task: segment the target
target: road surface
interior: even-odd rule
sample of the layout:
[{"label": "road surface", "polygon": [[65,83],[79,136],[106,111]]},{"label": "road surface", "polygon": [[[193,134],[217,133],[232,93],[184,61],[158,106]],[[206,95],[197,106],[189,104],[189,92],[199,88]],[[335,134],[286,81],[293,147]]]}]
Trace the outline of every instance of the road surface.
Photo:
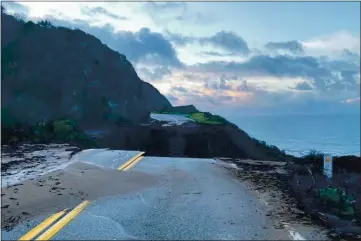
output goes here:
[{"label": "road surface", "polygon": [[193,122],[195,121],[189,118],[184,115],[174,114],[153,114],[155,113],[151,114],[151,118],[156,120],[161,121],[168,122],[168,125],[181,125],[188,122]]},{"label": "road surface", "polygon": [[[226,163],[210,159],[144,157],[137,159],[138,162],[126,171],[131,172],[142,172],[160,177],[157,184],[142,191],[124,195],[105,197],[92,201],[68,223],[63,228],[58,228],[51,240],[80,240],[149,239],[158,240],[203,239],[254,240],[258,239],[277,240],[306,240],[309,229],[305,228],[301,234],[293,229],[286,228],[280,229],[274,228],[274,220],[267,216],[263,204],[253,195],[248,191],[244,184],[237,180],[222,166]],[[99,150],[92,150],[81,154],[77,156],[78,161],[84,161],[108,168],[117,169],[128,161],[123,158],[118,159],[114,158],[117,151]],[[18,225],[10,231],[2,231],[2,240],[16,240],[32,230],[52,214],[48,214],[35,218],[30,221]],[[132,157],[139,153],[132,152]],[[127,185],[127,183],[121,183],[118,185]]]}]

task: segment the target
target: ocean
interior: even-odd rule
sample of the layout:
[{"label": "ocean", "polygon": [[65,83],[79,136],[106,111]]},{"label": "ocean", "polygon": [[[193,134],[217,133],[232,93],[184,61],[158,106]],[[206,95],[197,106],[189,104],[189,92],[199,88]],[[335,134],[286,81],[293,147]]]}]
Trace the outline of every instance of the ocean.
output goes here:
[{"label": "ocean", "polygon": [[336,155],[353,155],[360,156],[360,115],[280,115],[276,116],[268,115],[259,115],[257,116],[231,117],[227,117],[228,120],[236,124],[251,136],[264,141],[268,144],[276,146],[287,153],[298,156],[306,155],[312,149],[325,153]]}]

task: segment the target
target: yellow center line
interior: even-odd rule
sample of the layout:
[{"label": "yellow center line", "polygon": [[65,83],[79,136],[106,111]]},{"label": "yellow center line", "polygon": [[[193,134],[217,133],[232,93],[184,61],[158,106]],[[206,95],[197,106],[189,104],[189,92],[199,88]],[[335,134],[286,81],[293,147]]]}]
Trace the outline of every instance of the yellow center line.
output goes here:
[{"label": "yellow center line", "polygon": [[122,166],[119,167],[118,170],[125,170],[125,168],[126,168],[141,156],[146,152],[140,152],[140,153],[133,157],[122,165]]},{"label": "yellow center line", "polygon": [[35,240],[49,240],[73,219],[91,202],[88,201],[84,201],[76,207],[65,216],[61,219],[55,224],[41,235]]},{"label": "yellow center line", "polygon": [[122,170],[125,171],[126,171],[130,169],[131,168],[145,157],[141,156],[138,158],[133,162],[129,165]]},{"label": "yellow center line", "polygon": [[[36,227],[20,238],[19,240],[30,240],[36,236],[51,225],[57,220],[61,217],[62,218],[42,234],[35,240],[49,240],[71,221],[73,219],[82,212],[85,207],[91,202],[89,201],[84,201],[63,217],[67,210],[64,210],[51,216]],[[145,157],[141,156],[146,152],[140,152],[117,169],[125,171],[130,169]]]},{"label": "yellow center line", "polygon": [[64,210],[52,215],[37,226],[31,230],[19,239],[20,240],[31,240],[45,229],[52,224],[66,213],[67,209]]}]

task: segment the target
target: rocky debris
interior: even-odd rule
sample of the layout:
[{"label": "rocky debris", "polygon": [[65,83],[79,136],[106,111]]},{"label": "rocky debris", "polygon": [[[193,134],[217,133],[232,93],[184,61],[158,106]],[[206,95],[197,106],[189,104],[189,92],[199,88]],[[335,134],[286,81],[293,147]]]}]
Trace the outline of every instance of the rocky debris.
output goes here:
[{"label": "rocky debris", "polygon": [[245,160],[228,158],[218,158],[219,160],[231,164],[223,166],[226,168],[245,184],[249,191],[258,197],[263,206],[266,211],[266,215],[274,222],[274,228],[278,229],[289,228],[289,226],[302,229],[307,227],[308,237],[314,240],[323,240],[327,233],[324,227],[322,227],[320,222],[315,222],[305,214],[303,210],[299,208],[297,200],[294,196],[290,195],[291,191],[290,187],[288,184],[288,174],[285,168],[285,163],[266,161]]},{"label": "rocky debris", "polygon": [[[293,195],[296,197],[300,205],[309,215],[322,220],[330,227],[335,228],[345,227],[344,224],[348,224],[347,227],[361,227],[361,213],[359,201],[361,197],[361,172],[351,171],[349,172],[344,169],[339,168],[335,164],[333,178],[329,180],[326,176],[319,172],[313,172],[311,167],[304,166],[308,169],[308,172],[300,171],[299,164],[297,165],[288,166],[288,170],[290,174],[290,184]],[[357,160],[359,163],[361,160],[352,158],[351,160]],[[360,231],[358,235],[361,235],[361,228]],[[358,166],[356,162],[354,166]]]},{"label": "rocky debris", "polygon": [[[311,151],[309,154],[302,157],[295,159],[292,163],[288,163],[295,166],[292,168],[299,168],[304,169],[306,166],[312,169],[312,172],[317,173],[322,173],[323,165],[323,154],[316,151]],[[336,172],[354,172],[361,173],[361,159],[357,156],[347,155],[345,156],[337,156],[333,157],[333,165]]]},{"label": "rocky debris", "polygon": [[[260,161],[225,158],[219,158],[223,161],[235,164],[237,168],[233,169],[236,175],[241,179],[251,184],[251,189],[257,193],[262,201],[268,204],[267,207],[272,207],[269,211],[269,216],[275,218],[280,218],[288,223],[300,222],[304,224],[311,223],[315,225],[324,225],[328,227],[330,236],[348,238],[352,240],[361,238],[361,222],[360,209],[361,187],[361,172],[349,172],[336,166],[335,173],[331,181],[319,172],[312,172],[312,166],[297,164],[295,162],[283,163]],[[352,200],[350,205],[345,205],[347,200]],[[360,158],[356,159],[352,156],[351,160],[361,161]]]},{"label": "rocky debris", "polygon": [[25,22],[16,19],[12,16],[2,12],[2,80],[2,111],[9,117],[10,123],[2,121],[2,126],[11,125],[17,122],[32,125],[45,120],[54,120],[66,118],[76,121],[81,129],[107,125],[109,120],[114,121],[137,123],[147,120],[151,111],[158,111],[172,104],[150,84],[142,81],[137,75],[133,67],[124,55],[110,49],[98,39],[80,30],[74,30],[62,27],[55,27],[46,21],[41,23]]},{"label": "rocky debris", "polygon": [[[12,146],[3,145],[1,155],[1,164],[2,186],[12,185],[14,187],[21,186],[20,182],[27,179],[36,177],[52,171],[60,169],[73,162],[72,157],[75,153],[79,152],[82,149],[66,144],[20,144],[22,145]],[[16,193],[17,188],[13,189]]]}]

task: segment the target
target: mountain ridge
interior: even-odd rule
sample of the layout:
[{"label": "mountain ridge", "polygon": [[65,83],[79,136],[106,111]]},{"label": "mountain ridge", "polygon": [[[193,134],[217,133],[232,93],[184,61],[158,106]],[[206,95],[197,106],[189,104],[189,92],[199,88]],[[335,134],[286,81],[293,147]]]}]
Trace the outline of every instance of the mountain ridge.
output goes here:
[{"label": "mountain ridge", "polygon": [[[25,121],[29,124],[34,124],[40,121],[56,119],[65,117],[76,120],[82,127],[91,127],[106,124],[107,120],[104,116],[122,117],[138,123],[148,119],[150,112],[172,107],[169,101],[155,88],[151,84],[141,80],[130,62],[126,58],[126,56],[111,49],[93,36],[78,29],[74,30],[62,27],[55,27],[45,20],[36,24],[30,21],[26,22],[7,14],[2,11],[2,87],[2,108],[6,108],[15,119]],[[25,107],[31,105],[31,109]]]}]

